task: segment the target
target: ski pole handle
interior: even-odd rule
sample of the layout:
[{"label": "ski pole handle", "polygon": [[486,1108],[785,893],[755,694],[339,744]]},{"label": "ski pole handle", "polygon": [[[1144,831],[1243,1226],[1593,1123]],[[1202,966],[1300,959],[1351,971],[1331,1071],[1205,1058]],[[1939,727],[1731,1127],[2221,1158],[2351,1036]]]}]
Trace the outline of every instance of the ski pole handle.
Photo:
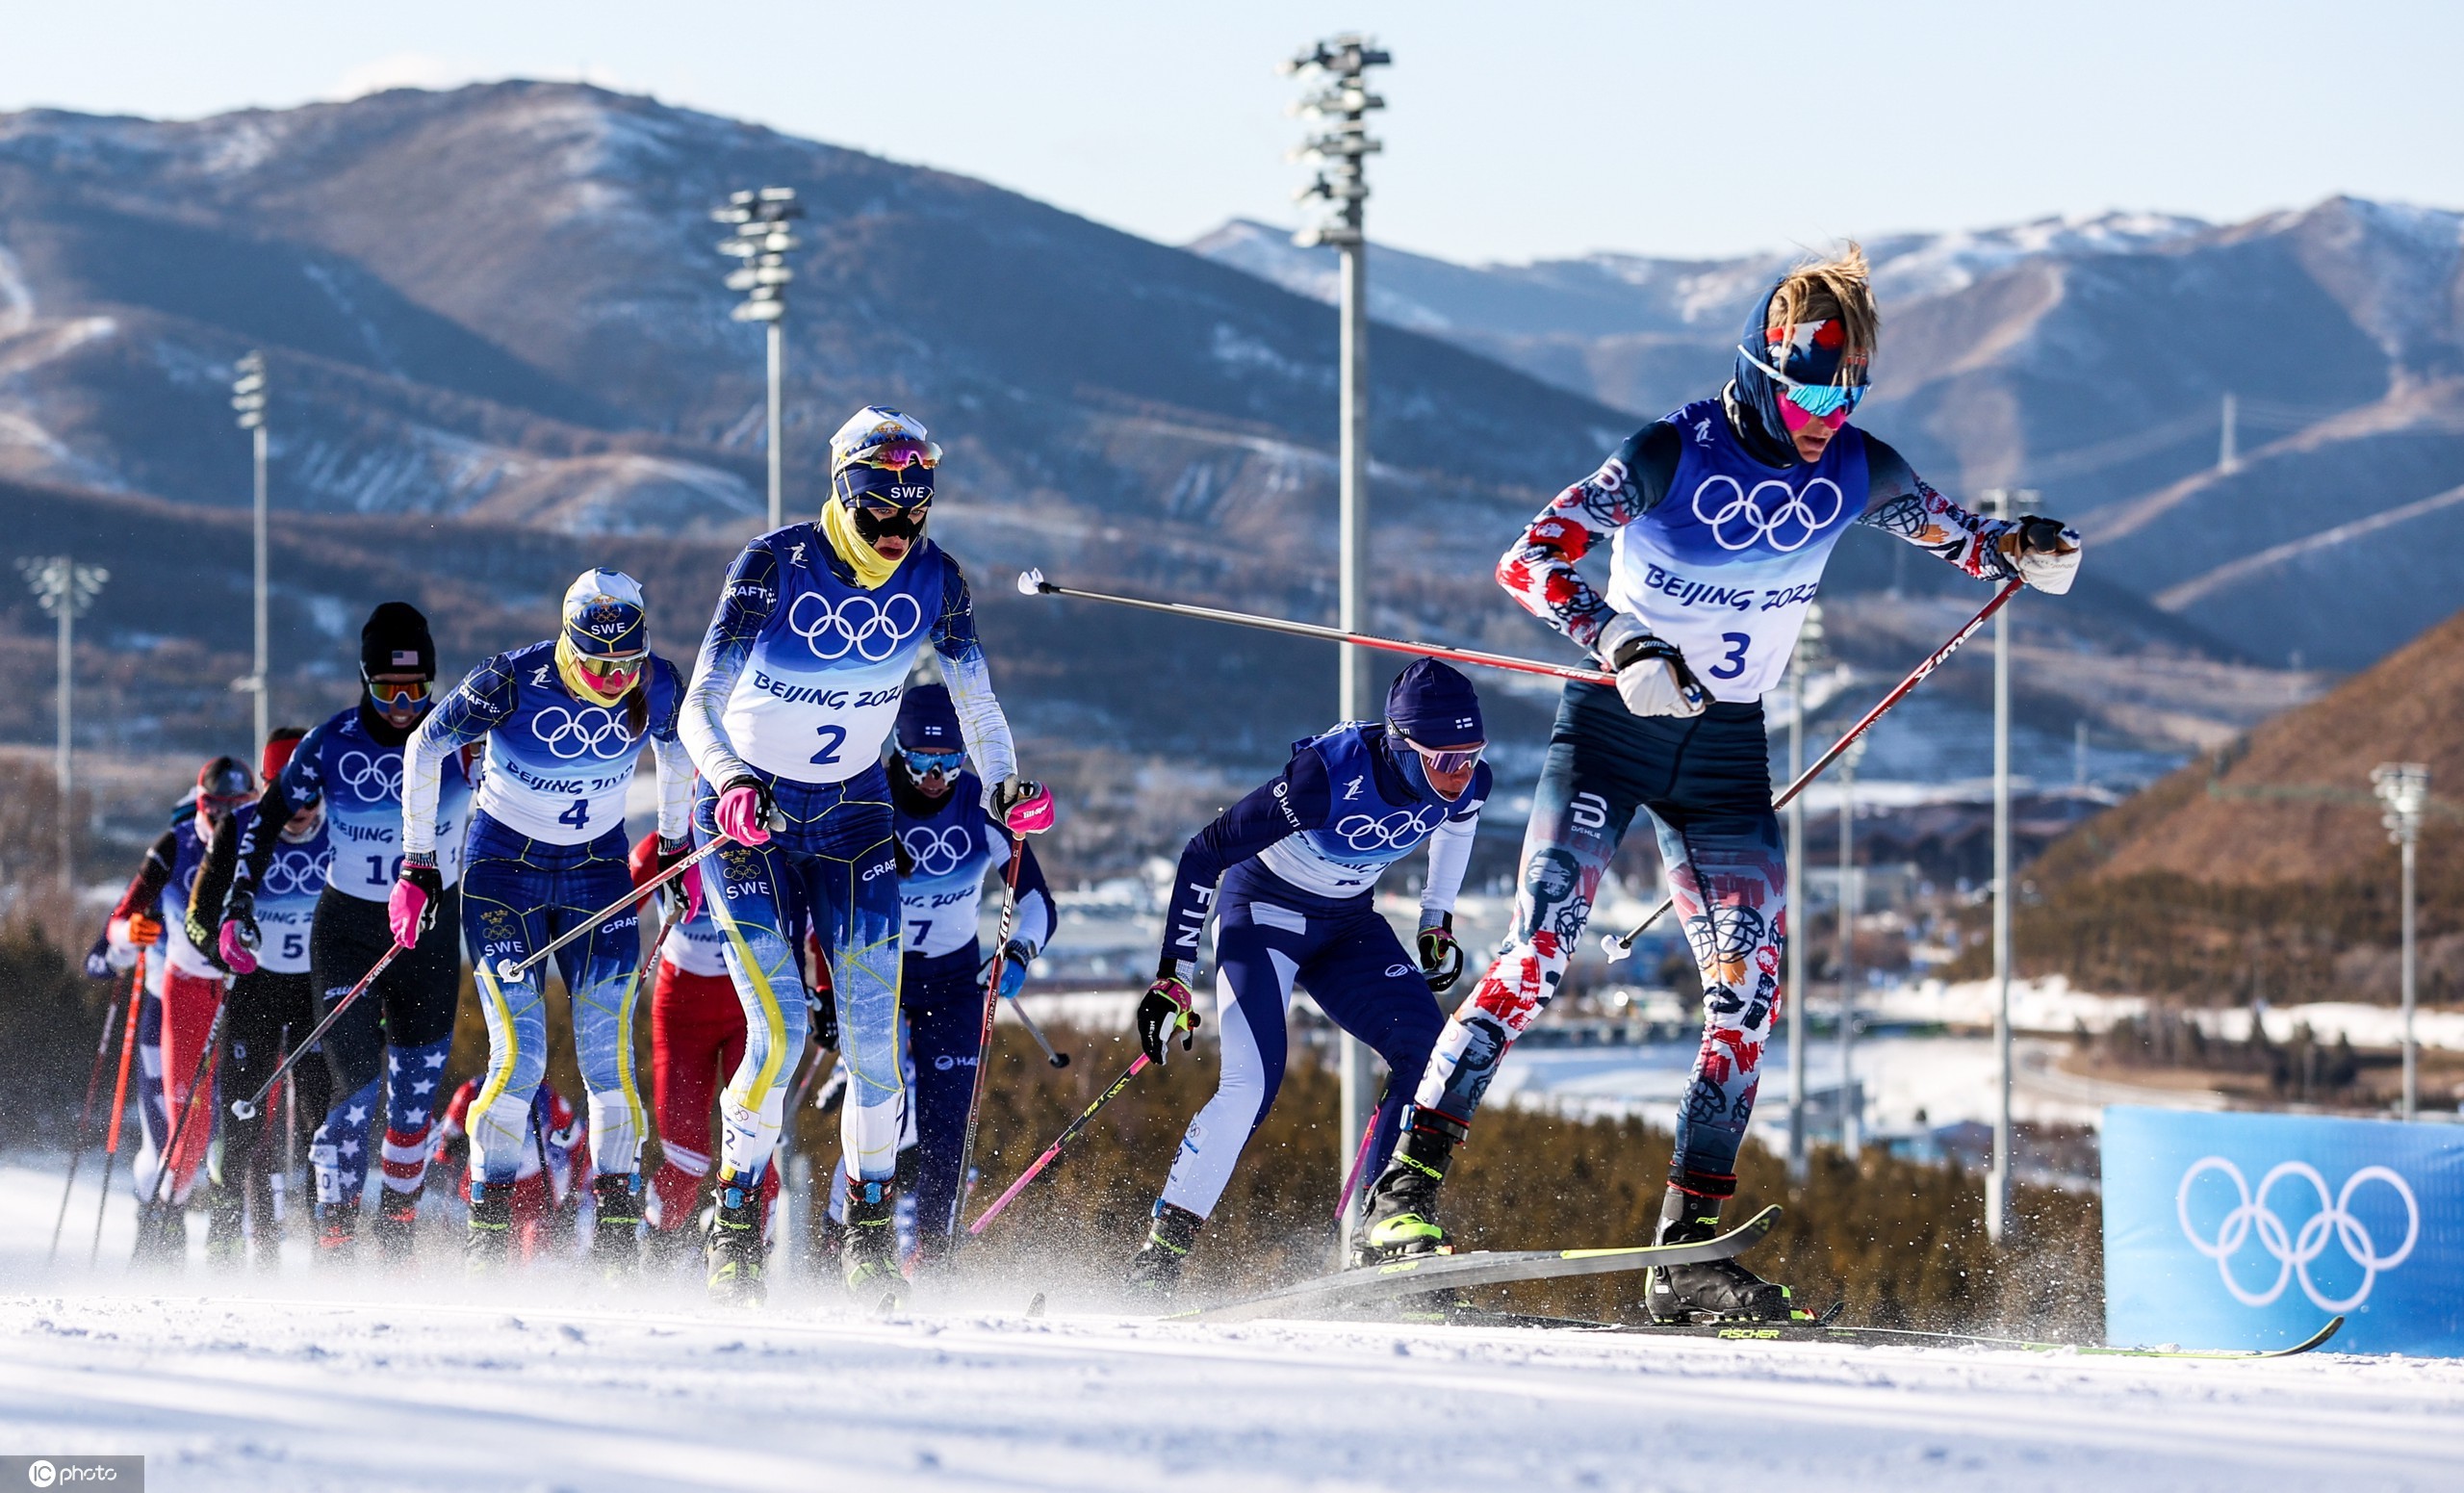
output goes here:
[{"label": "ski pole handle", "polygon": [[506,958],[499,961],[493,972],[500,985],[514,983],[563,947],[590,933],[610,917],[643,902],[711,853],[735,841],[720,835],[628,893],[625,897],[592,914],[519,962]]},{"label": "ski pole handle", "polygon": [[1142,1051],[1122,1074],[1071,1121],[1026,1170],[968,1228],[969,1236],[977,1236],[1039,1175],[1051,1165],[1065,1145],[1086,1127],[1097,1112],[1118,1095],[1140,1072],[1149,1066],[1149,1059]]},{"label": "ski pole handle", "polygon": [[251,1095],[231,1102],[227,1109],[234,1119],[244,1121],[254,1120],[267,1095],[309,1052],[314,1051],[322,1037],[396,959],[408,949],[397,942],[387,949],[361,979],[281,1062]]},{"label": "ski pole handle", "polygon": [[1056,1068],[1065,1068],[1071,1064],[1069,1056],[1055,1049],[1040,1027],[1018,1001],[1013,999],[1012,1011],[1045,1055],[1050,1066]]}]

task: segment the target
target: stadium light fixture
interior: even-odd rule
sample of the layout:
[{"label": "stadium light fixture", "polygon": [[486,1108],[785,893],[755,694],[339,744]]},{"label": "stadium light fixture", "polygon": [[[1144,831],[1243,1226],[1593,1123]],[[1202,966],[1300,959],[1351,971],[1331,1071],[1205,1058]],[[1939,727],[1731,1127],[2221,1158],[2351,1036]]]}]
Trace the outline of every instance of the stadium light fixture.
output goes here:
[{"label": "stadium light fixture", "polygon": [[716,245],[721,253],[740,262],[725,278],[725,287],[745,296],[730,313],[734,321],[763,323],[766,329],[767,371],[768,527],[774,530],[783,525],[783,382],[784,293],[795,276],[784,257],[802,245],[789,224],[805,215],[793,188],[766,187],[732,193],[726,204],[710,213],[712,220],[732,226],[735,233]]}]

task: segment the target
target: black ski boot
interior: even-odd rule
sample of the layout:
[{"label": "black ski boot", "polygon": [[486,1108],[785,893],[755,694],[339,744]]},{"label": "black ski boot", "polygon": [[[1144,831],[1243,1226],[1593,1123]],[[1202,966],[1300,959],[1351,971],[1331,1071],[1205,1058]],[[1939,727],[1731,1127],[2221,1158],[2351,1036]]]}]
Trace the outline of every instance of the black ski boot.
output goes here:
[{"label": "black ski boot", "polygon": [[840,1265],[847,1290],[861,1304],[892,1307],[905,1301],[909,1284],[898,1264],[896,1233],[897,1186],[894,1179],[868,1181],[849,1180]]},{"label": "black ski boot", "polygon": [[1170,1300],[1176,1293],[1190,1251],[1205,1220],[1191,1211],[1159,1199],[1155,1206],[1149,1234],[1131,1261],[1124,1283],[1132,1297],[1160,1303]]},{"label": "black ski boot", "polygon": [[176,1204],[150,1200],[141,1205],[133,1263],[141,1269],[176,1271],[185,1267],[187,1247],[185,1212]]},{"label": "black ski boot", "polygon": [[603,1275],[611,1280],[626,1279],[637,1273],[641,1258],[642,1199],[640,1180],[634,1173],[602,1174],[594,1180],[595,1223],[591,1258]]},{"label": "black ski boot", "polygon": [[758,1178],[721,1179],[705,1250],[707,1288],[714,1304],[758,1306],[766,1300],[764,1220]]},{"label": "black ski boot", "polygon": [[1365,1266],[1419,1254],[1453,1252],[1450,1241],[1437,1220],[1437,1197],[1455,1145],[1468,1136],[1468,1127],[1435,1114],[1415,1108],[1405,1114],[1403,1133],[1385,1170],[1372,1185],[1353,1250],[1353,1265]]},{"label": "black ski boot", "polygon": [[381,1256],[390,1267],[407,1268],[413,1264],[418,1239],[418,1210],[422,1189],[398,1193],[389,1187],[381,1190],[377,1213],[372,1231]]},{"label": "black ski boot", "polygon": [[237,1184],[223,1183],[213,1187],[208,1202],[208,1227],[206,1237],[206,1254],[209,1267],[220,1272],[237,1272],[245,1266],[247,1249],[244,1195]]},{"label": "black ski boot", "polygon": [[316,1257],[320,1266],[348,1267],[357,1261],[357,1235],[360,1220],[360,1208],[356,1201],[336,1203],[320,1202],[316,1206]]},{"label": "black ski boot", "polygon": [[512,1198],[516,1184],[509,1182],[491,1183],[479,1182],[473,1187],[468,1223],[464,1243],[464,1262],[466,1274],[475,1276],[498,1274],[504,1269],[510,1257]]},{"label": "black ski boot", "polygon": [[[1786,1286],[1763,1280],[1734,1259],[1654,1268],[1646,1272],[1644,1308],[1653,1322],[1664,1325],[1790,1321],[1793,1313],[1791,1293]],[[1721,1199],[1695,1196],[1672,1186],[1665,1193],[1656,1244],[1694,1243],[1718,1235]]]}]

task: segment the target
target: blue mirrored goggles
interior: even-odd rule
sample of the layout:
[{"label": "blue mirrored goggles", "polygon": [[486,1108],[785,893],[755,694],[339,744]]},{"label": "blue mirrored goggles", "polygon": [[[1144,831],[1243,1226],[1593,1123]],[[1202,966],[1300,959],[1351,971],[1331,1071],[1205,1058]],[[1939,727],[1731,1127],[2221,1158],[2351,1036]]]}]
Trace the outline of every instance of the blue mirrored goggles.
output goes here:
[{"label": "blue mirrored goggles", "polygon": [[1844,410],[1853,412],[1867,391],[1869,385],[1810,384],[1792,378],[1771,363],[1740,345],[1736,349],[1745,359],[1780,386],[1783,397],[1810,415],[1826,417]]},{"label": "blue mirrored goggles", "polygon": [[937,770],[947,777],[955,777],[962,766],[965,759],[964,750],[934,751],[901,747],[898,754],[911,774],[918,779]]},{"label": "blue mirrored goggles", "polygon": [[1485,750],[1485,742],[1446,749],[1435,749],[1424,746],[1406,736],[1399,729],[1390,728],[1394,736],[1421,757],[1426,771],[1440,775],[1450,775],[1469,770],[1479,761]]}]

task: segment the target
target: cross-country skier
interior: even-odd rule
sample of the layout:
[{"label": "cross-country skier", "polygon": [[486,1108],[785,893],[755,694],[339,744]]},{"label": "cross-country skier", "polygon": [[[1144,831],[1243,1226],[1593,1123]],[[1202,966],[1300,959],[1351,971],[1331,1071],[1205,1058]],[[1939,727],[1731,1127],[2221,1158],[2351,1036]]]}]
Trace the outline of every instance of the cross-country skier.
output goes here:
[{"label": "cross-country skier", "polygon": [[[170,855],[159,852],[160,840],[141,862],[106,921],[105,931],[88,957],[88,973],[98,978],[126,972],[142,963],[133,994],[139,1005],[130,1095],[138,1107],[139,1138],[130,1168],[130,1184],[140,1206],[140,1229],[151,1221],[143,1205],[153,1194],[164,1148],[167,1145],[161,1062],[162,1000],[168,965],[162,947],[162,888],[169,880]],[[194,814],[195,791],[191,787],[175,805],[166,823],[172,831]]]},{"label": "cross-country skier", "polygon": [[192,811],[175,821],[151,847],[108,924],[110,940],[123,946],[153,944],[165,969],[160,993],[160,1072],[167,1128],[158,1163],[169,1175],[150,1179],[140,1213],[138,1251],[141,1260],[175,1265],[185,1261],[185,1211],[191,1192],[211,1149],[216,1129],[214,1063],[204,1052],[225,994],[224,973],[188,935],[189,908],[208,841],[254,793],[255,782],[244,763],[218,756],[199,768]]},{"label": "cross-country skier", "polygon": [[1017,775],[1009,729],[994,696],[965,581],[957,565],[923,534],[940,453],[921,425],[894,410],[873,405],[853,416],[832,438],[832,491],[818,521],[794,524],[752,541],[732,568],[690,683],[681,728],[704,783],[695,808],[697,836],[736,841],[701,863],[699,880],[726,941],[726,959],[747,1016],[747,1051],[724,1095],[718,1206],[709,1249],[709,1287],[719,1300],[756,1300],[762,1294],[759,1186],[779,1135],[784,1093],[805,1045],[808,1020],[782,898],[801,889],[832,966],[849,1087],[840,1127],[853,1185],[842,1264],[851,1290],[901,1289],[891,1240],[903,1094],[898,1047],[899,907],[891,805],[880,755],[914,656],[928,635],[940,658],[996,821],[1021,833],[1050,826],[1050,794]]},{"label": "cross-country skier", "polygon": [[[1430,1250],[1445,1241],[1434,1208],[1440,1183],[1504,1051],[1554,994],[1582,934],[1601,877],[1638,808],[1651,815],[1681,923],[1695,953],[1705,992],[1706,1035],[1680,1112],[1657,1241],[1687,1243],[1715,1233],[1757,1090],[1760,1053],[1779,1007],[1785,868],[1772,796],[1760,697],[1781,681],[1830,552],[1851,524],[1863,523],[1920,546],[1979,579],[2019,578],[2053,594],[2067,590],[2079,562],[2078,534],[2041,517],[1989,521],[1964,511],[1926,484],[1895,450],[1846,423],[1867,387],[1879,320],[1861,249],[1800,267],[1784,275],[1749,315],[1727,387],[1635,432],[1595,474],[1566,489],[1505,553],[1496,574],[1519,603],[1585,648],[1617,676],[1616,685],[1567,685],[1533,804],[1512,940],[1450,1020],[1416,1094],[1399,1148],[1373,1187],[1366,1243],[1378,1255]],[[1645,1306],[1656,1321],[1785,1318],[1789,1294],[1732,1262],[1664,1268],[1649,1273]],[[1614,537],[1606,597],[1596,593],[1575,566],[1603,537]]]},{"label": "cross-country skier", "polygon": [[[221,1090],[225,1098],[251,1094],[315,1025],[318,1012],[310,975],[310,942],[316,906],[326,886],[332,852],[321,803],[300,811],[281,830],[254,904],[261,936],[250,970],[234,978],[229,991]],[[321,1120],[330,1104],[330,1074],[321,1061],[301,1063],[291,1070],[296,1101],[285,1107],[270,1100],[245,1121],[223,1113],[210,1166],[214,1188],[208,1235],[209,1255],[237,1264],[244,1239],[252,1239],[259,1269],[276,1268],[288,1168],[286,1137],[298,1135],[302,1115]],[[225,822],[208,843],[186,915],[187,938],[220,963],[219,931],[242,843],[259,808],[249,802]],[[306,732],[283,727],[270,734],[261,757],[262,781],[271,784],[283,771]]]},{"label": "cross-country skier", "polygon": [[[332,850],[327,885],[320,896],[310,937],[311,980],[322,1017],[396,946],[387,903],[403,866],[403,747],[431,706],[437,653],[424,616],[407,602],[387,602],[376,606],[361,631],[361,699],[310,731],[265,794],[244,840],[220,936],[222,959],[237,972],[250,972],[265,942],[258,902],[271,891],[282,828],[310,807],[323,805]],[[313,1144],[320,1258],[342,1263],[355,1254],[372,1121],[383,1113],[381,1195],[373,1232],[380,1250],[390,1259],[408,1261],[415,1244],[417,1213],[458,999],[460,948],[455,903],[471,785],[459,758],[447,759],[434,802],[438,914],[321,1040],[333,1085],[329,1109]]]},{"label": "cross-country skier", "polygon": [[[528,1264],[572,1240],[578,1209],[578,1188],[592,1177],[592,1160],[587,1122],[545,1078],[534,1087],[524,1120],[525,1142],[513,1173],[504,1223],[490,1250]],[[458,1085],[441,1114],[430,1165],[445,1167],[463,1199],[475,1207],[483,1183],[468,1127],[471,1111],[488,1080],[476,1076]]]},{"label": "cross-country skier", "polygon": [[[438,915],[444,888],[437,858],[435,796],[449,759],[484,738],[487,752],[463,857],[462,935],[476,960],[475,979],[490,1038],[490,1064],[469,1123],[481,1186],[471,1202],[467,1262],[483,1271],[505,1260],[513,1182],[524,1146],[531,1094],[545,1075],[548,1053],[544,966],[506,981],[500,971],[624,897],[630,885],[624,816],[627,793],[646,744],[658,759],[661,856],[680,860],[686,852],[692,772],[675,730],[681,684],[672,664],[649,651],[646,605],[639,583],[619,571],[586,570],[563,593],[559,636],[492,657],[475,669],[415,731],[408,745],[402,807],[404,864],[391,895],[394,937],[407,944]],[[622,1273],[637,1262],[641,1188],[636,1165],[646,1124],[633,1069],[632,1018],[642,962],[637,912],[628,906],[554,955],[569,993],[575,1044],[601,1169],[595,1187],[595,1256],[603,1270]]]},{"label": "cross-country skier", "polygon": [[[1168,1296],[1176,1285],[1197,1231],[1218,1203],[1246,1141],[1272,1106],[1285,1067],[1287,1012],[1295,985],[1304,988],[1330,1019],[1380,1054],[1394,1077],[1364,1141],[1364,1175],[1383,1167],[1408,1096],[1417,1086],[1445,1020],[1430,993],[1454,985],[1464,963],[1452,936],[1451,913],[1491,783],[1478,698],[1468,679],[1446,664],[1425,657],[1411,664],[1390,688],[1383,723],[1348,723],[1297,744],[1285,771],[1234,805],[1187,842],[1176,869],[1158,974],[1136,1013],[1140,1041],[1149,1060],[1165,1063],[1174,1035],[1195,1025],[1184,965],[1194,967],[1209,908],[1218,915],[1216,957],[1223,1067],[1216,1094],[1191,1122],[1127,1278],[1133,1288]],[[1378,877],[1426,840],[1430,847],[1415,961],[1373,904]]]},{"label": "cross-country skier", "polygon": [[[900,852],[903,962],[900,1005],[906,1039],[910,1113],[899,1175],[914,1192],[916,1243],[927,1262],[943,1253],[955,1229],[961,1197],[960,1154],[980,1055],[985,991],[992,971],[980,936],[987,873],[1006,879],[1013,840],[984,808],[980,782],[965,767],[966,746],[957,710],[946,685],[912,685],[901,703],[886,770]],[[1020,839],[1016,919],[1003,958],[1000,998],[1015,998],[1053,925],[1051,897],[1034,852]],[[834,1181],[834,1215],[844,1219],[844,1171]]]}]

